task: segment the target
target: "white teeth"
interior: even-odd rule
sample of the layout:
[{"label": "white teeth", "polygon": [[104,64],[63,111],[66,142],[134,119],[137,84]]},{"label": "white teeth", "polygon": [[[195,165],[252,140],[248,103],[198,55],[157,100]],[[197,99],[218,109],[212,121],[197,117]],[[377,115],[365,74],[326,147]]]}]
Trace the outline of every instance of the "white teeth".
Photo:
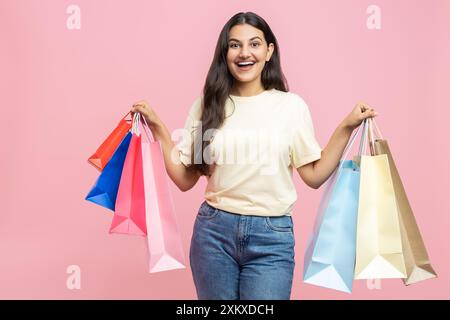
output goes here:
[{"label": "white teeth", "polygon": [[253,62],[241,62],[237,64],[240,66],[252,65],[255,63]]}]

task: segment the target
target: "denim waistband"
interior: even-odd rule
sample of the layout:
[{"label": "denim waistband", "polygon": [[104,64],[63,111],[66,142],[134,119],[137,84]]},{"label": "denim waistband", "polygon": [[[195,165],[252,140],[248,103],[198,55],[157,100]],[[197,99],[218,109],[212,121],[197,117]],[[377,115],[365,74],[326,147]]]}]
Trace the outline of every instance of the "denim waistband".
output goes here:
[{"label": "denim waistband", "polygon": [[281,215],[274,215],[270,216],[266,215],[244,214],[232,212],[217,208],[212,206],[205,200],[204,200],[201,205],[201,207],[204,206],[208,207],[211,210],[217,210],[223,213],[233,215],[242,216],[246,216],[258,218],[275,217],[290,216],[292,215],[291,212]]}]

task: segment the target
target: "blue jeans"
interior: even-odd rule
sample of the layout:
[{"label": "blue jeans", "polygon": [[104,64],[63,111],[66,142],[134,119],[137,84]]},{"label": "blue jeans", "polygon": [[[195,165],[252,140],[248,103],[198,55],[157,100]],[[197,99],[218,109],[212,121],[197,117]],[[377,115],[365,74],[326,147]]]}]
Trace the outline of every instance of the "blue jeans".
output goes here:
[{"label": "blue jeans", "polygon": [[240,215],[214,208],[204,201],[199,208],[194,227],[190,250],[190,262],[193,278],[197,293],[198,299],[224,300],[286,300],[290,299],[294,267],[294,245],[293,222],[290,216],[271,217]]}]

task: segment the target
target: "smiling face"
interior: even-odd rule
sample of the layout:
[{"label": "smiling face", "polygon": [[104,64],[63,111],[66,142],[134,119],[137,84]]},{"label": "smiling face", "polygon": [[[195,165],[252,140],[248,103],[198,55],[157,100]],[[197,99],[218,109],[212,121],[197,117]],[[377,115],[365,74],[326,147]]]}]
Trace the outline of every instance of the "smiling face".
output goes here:
[{"label": "smiling face", "polygon": [[256,81],[260,81],[262,71],[266,62],[269,61],[274,49],[274,43],[267,44],[264,35],[262,31],[248,24],[234,25],[230,30],[228,42],[227,61],[228,68],[235,79],[239,83],[246,83]]}]

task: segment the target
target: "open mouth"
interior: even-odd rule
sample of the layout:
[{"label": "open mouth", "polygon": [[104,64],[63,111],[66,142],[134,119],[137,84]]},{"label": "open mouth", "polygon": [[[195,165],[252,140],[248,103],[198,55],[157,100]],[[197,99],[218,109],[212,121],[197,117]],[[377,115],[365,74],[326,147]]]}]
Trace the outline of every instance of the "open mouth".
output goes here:
[{"label": "open mouth", "polygon": [[238,66],[239,70],[246,71],[250,70],[250,69],[257,63],[253,61],[250,61],[246,62],[239,62],[235,64]]}]

